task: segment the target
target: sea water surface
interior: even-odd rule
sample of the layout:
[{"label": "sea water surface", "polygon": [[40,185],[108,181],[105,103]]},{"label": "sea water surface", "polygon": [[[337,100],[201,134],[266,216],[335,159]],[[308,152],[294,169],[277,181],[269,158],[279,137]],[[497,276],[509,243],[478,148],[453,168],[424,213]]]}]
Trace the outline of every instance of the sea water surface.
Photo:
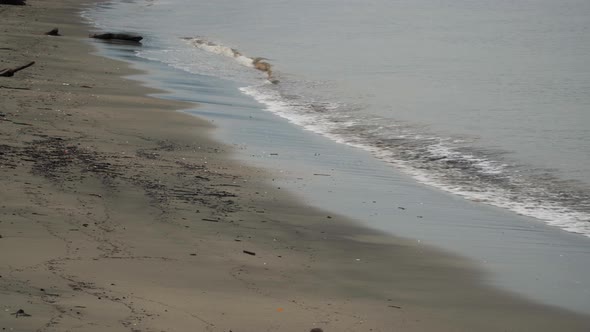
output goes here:
[{"label": "sea water surface", "polygon": [[[585,63],[590,50],[590,3],[583,1],[439,1],[333,0],[319,1],[223,0],[206,2],[183,0],[137,0],[120,2],[104,2],[83,14],[99,28],[139,32],[146,37],[141,48],[130,48],[126,58],[144,59],[145,69],[152,70],[151,79],[174,91],[175,98],[196,101],[204,105],[193,113],[218,121],[219,131],[249,157],[290,173],[330,173],[326,178],[310,176],[308,184],[292,181],[291,185],[318,204],[365,221],[368,225],[455,251],[486,264],[493,278],[490,282],[540,301],[590,313],[590,246],[584,237],[590,235],[590,70]],[[271,77],[253,68],[253,60],[260,56],[273,65]],[[269,158],[270,152],[281,151],[281,158]],[[290,125],[278,121],[276,115],[289,121]],[[320,135],[303,134],[301,128]],[[174,79],[165,70],[175,70]]]},{"label": "sea water surface", "polygon": [[[464,197],[511,210],[590,237],[590,67],[587,63],[590,52],[590,2],[583,0],[458,1],[454,0],[299,0],[295,1],[253,0],[246,1],[138,0],[108,5],[102,9],[110,13],[94,21],[106,27],[115,26],[147,34],[150,43],[158,43],[160,48],[137,52],[139,56],[164,62],[191,72],[225,78],[242,84],[242,92],[265,104],[269,110],[301,126],[337,141],[365,149],[422,182]],[[273,76],[280,84],[270,84],[264,74],[252,70],[252,58],[265,57],[273,66]]]}]

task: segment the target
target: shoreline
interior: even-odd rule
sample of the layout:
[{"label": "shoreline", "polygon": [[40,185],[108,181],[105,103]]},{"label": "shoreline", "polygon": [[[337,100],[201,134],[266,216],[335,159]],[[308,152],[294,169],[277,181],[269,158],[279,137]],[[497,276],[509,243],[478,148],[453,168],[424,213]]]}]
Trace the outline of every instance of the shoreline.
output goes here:
[{"label": "shoreline", "polygon": [[[166,63],[129,55],[129,47],[101,43],[100,54],[115,59],[127,61],[134,67],[148,72],[134,77],[150,87],[167,91],[154,96],[174,101],[191,101],[199,106],[182,111],[214,123],[216,127],[211,133],[213,139],[233,148],[228,156],[238,164],[259,167],[270,187],[280,187],[281,192],[287,192],[297,201],[324,211],[328,214],[338,214],[366,227],[435,248],[436,252],[445,252],[465,258],[483,272],[483,283],[539,303],[585,314],[590,312],[590,292],[585,277],[590,272],[589,247],[586,237],[565,232],[534,220],[483,204],[470,202],[419,184],[397,172],[388,165],[356,148],[332,142],[321,136],[309,133],[277,116],[239,91],[240,85],[233,81],[196,74],[170,66]],[[143,47],[157,52],[160,37],[150,36]],[[315,176],[316,172],[329,176]]]},{"label": "shoreline", "polygon": [[[9,16],[0,26],[17,28],[1,37],[11,51],[4,51],[2,65],[13,65],[28,56],[38,64],[0,83],[13,89],[0,88],[2,121],[2,178],[5,189],[2,194],[0,293],[5,300],[0,326],[17,330],[156,331],[165,330],[243,331],[268,330],[305,331],[317,326],[327,331],[388,331],[527,330],[548,331],[557,329],[584,330],[590,321],[588,317],[534,304],[478,284],[479,273],[463,260],[364,228],[337,216],[328,220],[324,212],[301,205],[286,194],[268,188],[258,170],[228,161],[224,146],[209,139],[209,123],[177,111],[189,105],[145,96],[155,91],[122,77],[137,73],[123,63],[92,55],[92,45],[81,40],[87,36],[86,28],[75,15],[78,4],[73,1],[44,2],[30,0],[30,7],[0,6],[0,11]],[[41,34],[53,28],[57,21],[63,37],[48,37]],[[17,319],[9,314],[21,308],[32,316]],[[27,26],[14,23],[38,19]]]}]

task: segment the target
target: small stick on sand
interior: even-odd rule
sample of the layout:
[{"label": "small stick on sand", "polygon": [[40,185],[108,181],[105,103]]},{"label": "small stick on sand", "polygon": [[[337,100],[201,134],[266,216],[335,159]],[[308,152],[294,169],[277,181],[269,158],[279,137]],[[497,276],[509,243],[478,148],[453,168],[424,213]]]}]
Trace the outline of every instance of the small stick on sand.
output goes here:
[{"label": "small stick on sand", "polygon": [[12,68],[8,68],[0,70],[0,76],[5,77],[12,77],[17,72],[27,68],[35,64],[35,62],[33,61],[23,66]]},{"label": "small stick on sand", "polygon": [[17,318],[22,316],[23,317],[30,317],[31,315],[26,313],[23,309],[20,309],[14,313],[11,313]]},{"label": "small stick on sand", "polygon": [[142,36],[129,34],[121,33],[105,33],[101,34],[94,34],[89,36],[92,38],[106,40],[119,40],[135,42],[140,42],[143,38]]},{"label": "small stick on sand", "polygon": [[19,5],[23,6],[26,5],[26,0],[0,0],[0,4],[11,5]]},{"label": "small stick on sand", "polygon": [[14,87],[4,86],[0,86],[0,89],[4,89],[21,90],[30,90],[30,88],[22,87]]},{"label": "small stick on sand", "polygon": [[52,36],[61,36],[60,32],[59,34],[59,29],[57,28],[55,28],[45,33],[45,35]]}]

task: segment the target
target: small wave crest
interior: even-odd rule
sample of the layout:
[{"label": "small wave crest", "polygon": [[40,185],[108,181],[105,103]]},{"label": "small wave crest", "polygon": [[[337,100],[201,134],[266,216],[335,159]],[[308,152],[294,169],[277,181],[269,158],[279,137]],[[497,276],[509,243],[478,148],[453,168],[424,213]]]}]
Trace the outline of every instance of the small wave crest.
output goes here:
[{"label": "small wave crest", "polygon": [[184,37],[183,39],[187,41],[192,45],[202,50],[227,57],[232,58],[240,64],[244,66],[253,68],[263,72],[267,73],[269,79],[272,79],[272,65],[267,61],[268,59],[260,57],[249,57],[244,55],[236,49],[217,43],[208,40],[202,37]]}]

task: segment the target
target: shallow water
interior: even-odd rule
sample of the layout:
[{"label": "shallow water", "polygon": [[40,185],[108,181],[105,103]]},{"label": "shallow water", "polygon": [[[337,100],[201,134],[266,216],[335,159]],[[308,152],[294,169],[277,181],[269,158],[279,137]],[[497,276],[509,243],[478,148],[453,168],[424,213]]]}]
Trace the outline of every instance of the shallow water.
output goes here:
[{"label": "shallow water", "polygon": [[[242,86],[242,92],[255,98],[273,112],[305,128],[340,142],[364,149],[421,182],[458,195],[536,218],[570,231],[590,235],[590,70],[585,61],[590,50],[590,4],[586,1],[477,1],[389,0],[272,1],[268,0],[197,2],[187,0],[147,1],[140,0],[107,5],[90,15],[96,24],[140,32],[148,36],[144,44],[151,48],[138,52],[138,56],[159,61],[190,72],[229,79]],[[251,68],[251,58],[266,57],[273,66],[273,78],[281,81],[279,85],[268,84],[265,75]],[[232,48],[244,55],[235,57]]]},{"label": "shallow water", "polygon": [[[581,67],[577,76],[582,82],[571,89],[572,99],[530,97],[535,83],[544,84],[542,78],[530,78],[525,68],[502,71],[491,50],[503,39],[488,39],[491,54],[476,52],[470,62],[466,44],[455,56],[465,56],[442,66],[435,58],[449,56],[453,43],[468,43],[469,38],[450,41],[435,34],[455,31],[440,24],[459,24],[465,20],[442,20],[452,13],[495,26],[484,15],[501,14],[496,6],[516,6],[511,3],[488,4],[466,3],[433,6],[427,2],[329,1],[318,4],[304,2],[224,1],[184,5],[182,14],[177,9],[181,0],[123,2],[85,13],[97,24],[141,32],[147,37],[142,48],[123,53],[118,48],[108,53],[138,62],[152,73],[142,79],[175,92],[169,97],[201,103],[192,113],[215,121],[219,128],[216,133],[223,141],[236,145],[239,158],[282,172],[279,186],[291,189],[310,203],[352,217],[373,227],[461,254],[479,262],[489,274],[487,282],[542,302],[590,313],[590,241],[545,225],[539,220],[517,216],[509,211],[466,201],[461,196],[540,218],[574,232],[587,231],[587,157],[584,102],[581,92],[586,73]],[[279,85],[268,84],[265,75],[251,68],[247,60],[234,58],[231,46],[250,58],[261,55],[271,58]],[[575,114],[560,123],[558,114],[542,107],[549,101],[580,101],[563,114]],[[502,90],[493,80],[506,75],[526,81],[515,97],[513,89]],[[556,73],[547,74],[559,85],[561,69],[555,68]],[[523,106],[512,111],[500,110],[505,103]],[[520,18],[512,12],[501,19],[510,22]],[[483,32],[473,28],[464,34],[481,37]],[[573,167],[548,166],[542,159],[550,163],[557,161]],[[474,59],[488,56],[483,70]],[[205,47],[196,42],[196,36],[210,44]],[[458,196],[444,194],[433,187],[452,192]],[[483,71],[489,80],[475,79]],[[385,41],[395,40],[394,46],[381,44]],[[375,48],[389,48],[388,52],[376,52]],[[486,24],[478,27],[496,32]],[[419,31],[421,38],[408,36]],[[301,127],[320,134],[305,133]],[[572,17],[566,24],[578,24]],[[478,109],[465,106],[478,103]],[[346,24],[342,20],[355,17]]]}]

